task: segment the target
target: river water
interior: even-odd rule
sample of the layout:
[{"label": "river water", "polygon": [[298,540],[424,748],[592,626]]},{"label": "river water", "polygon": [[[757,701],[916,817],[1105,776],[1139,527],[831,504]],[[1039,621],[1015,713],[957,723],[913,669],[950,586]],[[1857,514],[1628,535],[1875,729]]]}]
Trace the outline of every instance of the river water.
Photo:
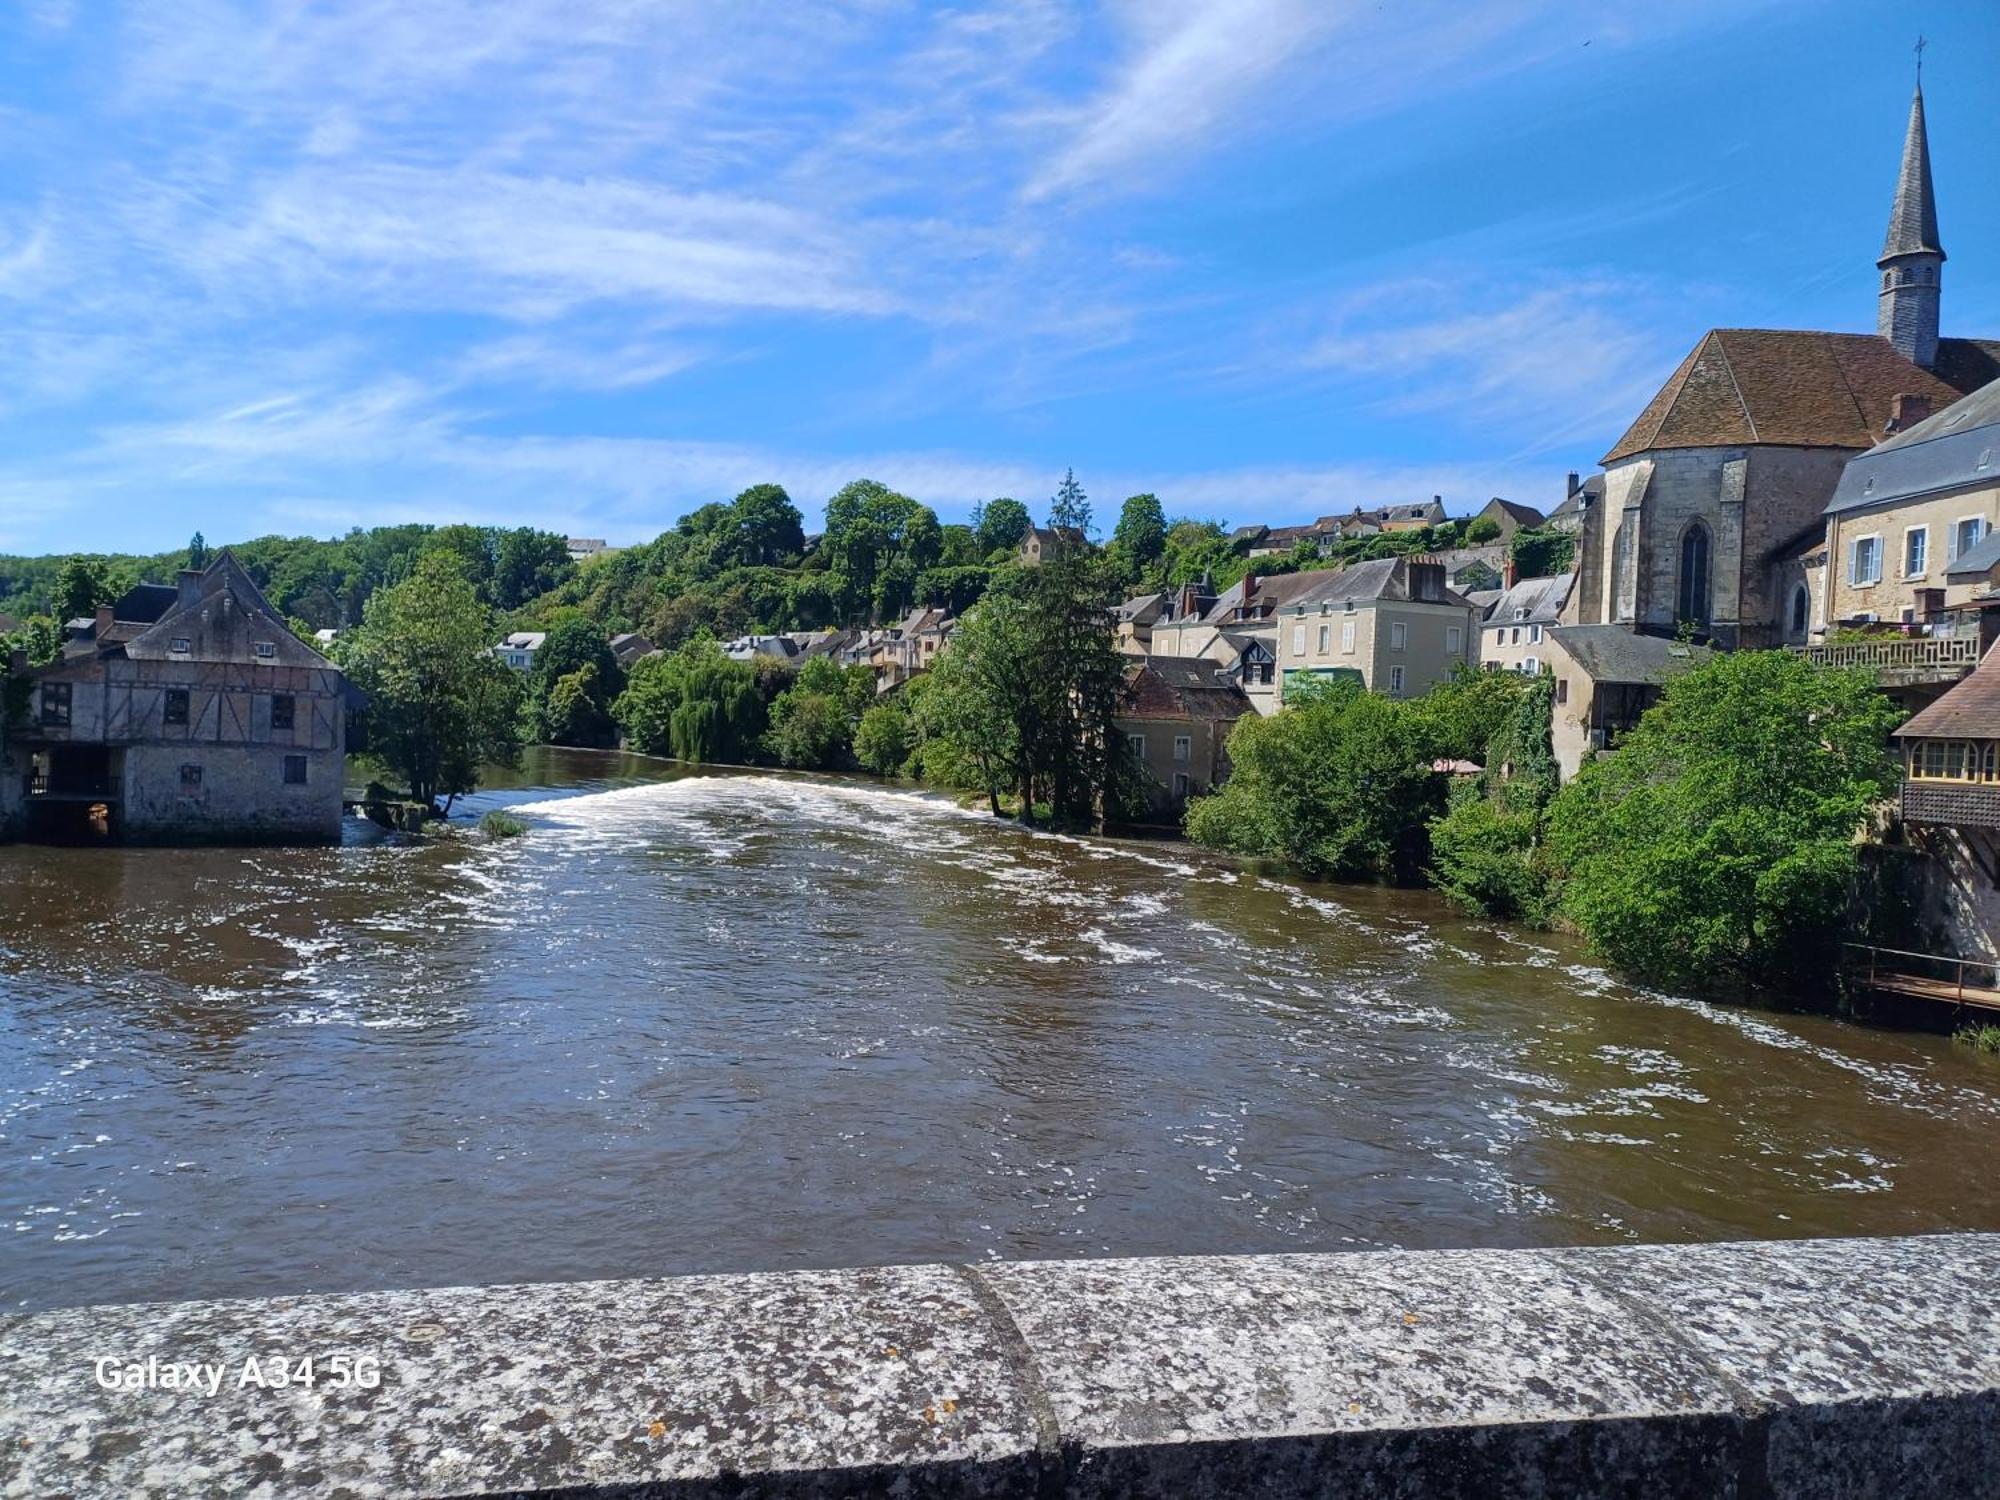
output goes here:
[{"label": "river water", "polygon": [[1614,984],[1565,941],[1456,918],[1423,894],[1287,882],[1179,847],[1035,835],[916,793],[782,775],[695,774],[619,756],[538,751],[524,772],[470,806],[516,805],[532,831],[509,842],[368,840],[320,851],[0,849],[0,1307],[973,1258],[1655,1241],[2000,1227],[2000,1178],[1987,1165],[2000,1121],[2000,1067],[1943,1039],[1688,1001]]}]

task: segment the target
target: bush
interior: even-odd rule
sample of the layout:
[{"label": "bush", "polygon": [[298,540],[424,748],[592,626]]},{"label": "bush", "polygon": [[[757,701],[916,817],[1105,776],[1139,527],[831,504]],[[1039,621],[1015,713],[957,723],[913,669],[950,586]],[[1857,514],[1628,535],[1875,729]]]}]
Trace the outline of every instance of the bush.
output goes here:
[{"label": "bush", "polygon": [[509,839],[528,833],[528,824],[504,810],[496,809],[487,812],[479,822],[478,829],[487,838],[496,840]]},{"label": "bush", "polygon": [[1472,519],[1465,530],[1464,539],[1468,545],[1477,546],[1493,541],[1501,535],[1501,528],[1498,522],[1491,517],[1482,516]]},{"label": "bush", "polygon": [[1368,693],[1357,683],[1341,681],[1287,689],[1288,705],[1276,717],[1244,716],[1232,732],[1227,749],[1234,771],[1222,791],[1193,803],[1186,818],[1189,838],[1214,847],[1284,858],[1311,875],[1413,878],[1422,865],[1426,825],[1442,806],[1445,780],[1429,766],[1437,751],[1436,730],[1418,706]]},{"label": "bush", "polygon": [[784,692],[774,704],[772,726],[765,738],[766,750],[780,765],[797,769],[829,769],[840,763],[849,751],[853,724],[843,704],[830,694],[794,689]]},{"label": "bush", "polygon": [[878,704],[868,709],[862,716],[855,734],[853,748],[856,759],[865,768],[879,775],[894,776],[910,758],[913,747],[913,736],[908,716],[898,705]]}]

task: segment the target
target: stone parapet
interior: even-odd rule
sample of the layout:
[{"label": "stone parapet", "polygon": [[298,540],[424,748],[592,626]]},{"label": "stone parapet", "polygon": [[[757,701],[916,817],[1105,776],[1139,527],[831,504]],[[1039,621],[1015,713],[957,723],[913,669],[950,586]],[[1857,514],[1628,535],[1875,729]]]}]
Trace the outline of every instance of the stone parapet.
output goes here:
[{"label": "stone parapet", "polygon": [[925,1266],[82,1308],[17,1316],[0,1325],[0,1494],[8,1496],[919,1496],[1729,1496],[1970,1496],[2000,1489],[2000,1234],[1900,1239],[1517,1251],[1453,1251]]}]

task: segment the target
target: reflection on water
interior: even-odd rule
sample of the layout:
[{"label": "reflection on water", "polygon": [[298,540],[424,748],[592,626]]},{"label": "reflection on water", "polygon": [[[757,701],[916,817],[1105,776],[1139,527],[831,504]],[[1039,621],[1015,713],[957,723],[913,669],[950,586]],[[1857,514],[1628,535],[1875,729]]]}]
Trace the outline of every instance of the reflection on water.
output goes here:
[{"label": "reflection on water", "polygon": [[1179,849],[1030,834],[917,794],[774,775],[687,775],[626,757],[548,753],[462,810],[512,803],[532,832],[503,843],[376,840],[314,850],[0,850],[0,1300],[19,1305],[959,1258],[1594,1242],[2000,1227],[2000,1188],[1982,1165],[2000,1119],[2000,1070],[1943,1042],[1636,992],[1613,983],[1561,941],[1456,919],[1419,894],[1290,884]]}]

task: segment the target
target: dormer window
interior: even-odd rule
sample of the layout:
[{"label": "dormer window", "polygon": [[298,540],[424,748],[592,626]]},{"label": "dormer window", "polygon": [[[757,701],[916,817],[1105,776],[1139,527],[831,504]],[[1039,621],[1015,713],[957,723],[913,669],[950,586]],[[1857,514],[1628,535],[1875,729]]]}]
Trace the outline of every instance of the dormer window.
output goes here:
[{"label": "dormer window", "polygon": [[171,652],[178,654],[187,654],[191,649],[191,642],[189,638],[183,637],[172,638],[170,645]]},{"label": "dormer window", "polygon": [[275,642],[267,641],[259,641],[254,643],[254,654],[260,658],[274,658],[276,653]]}]

